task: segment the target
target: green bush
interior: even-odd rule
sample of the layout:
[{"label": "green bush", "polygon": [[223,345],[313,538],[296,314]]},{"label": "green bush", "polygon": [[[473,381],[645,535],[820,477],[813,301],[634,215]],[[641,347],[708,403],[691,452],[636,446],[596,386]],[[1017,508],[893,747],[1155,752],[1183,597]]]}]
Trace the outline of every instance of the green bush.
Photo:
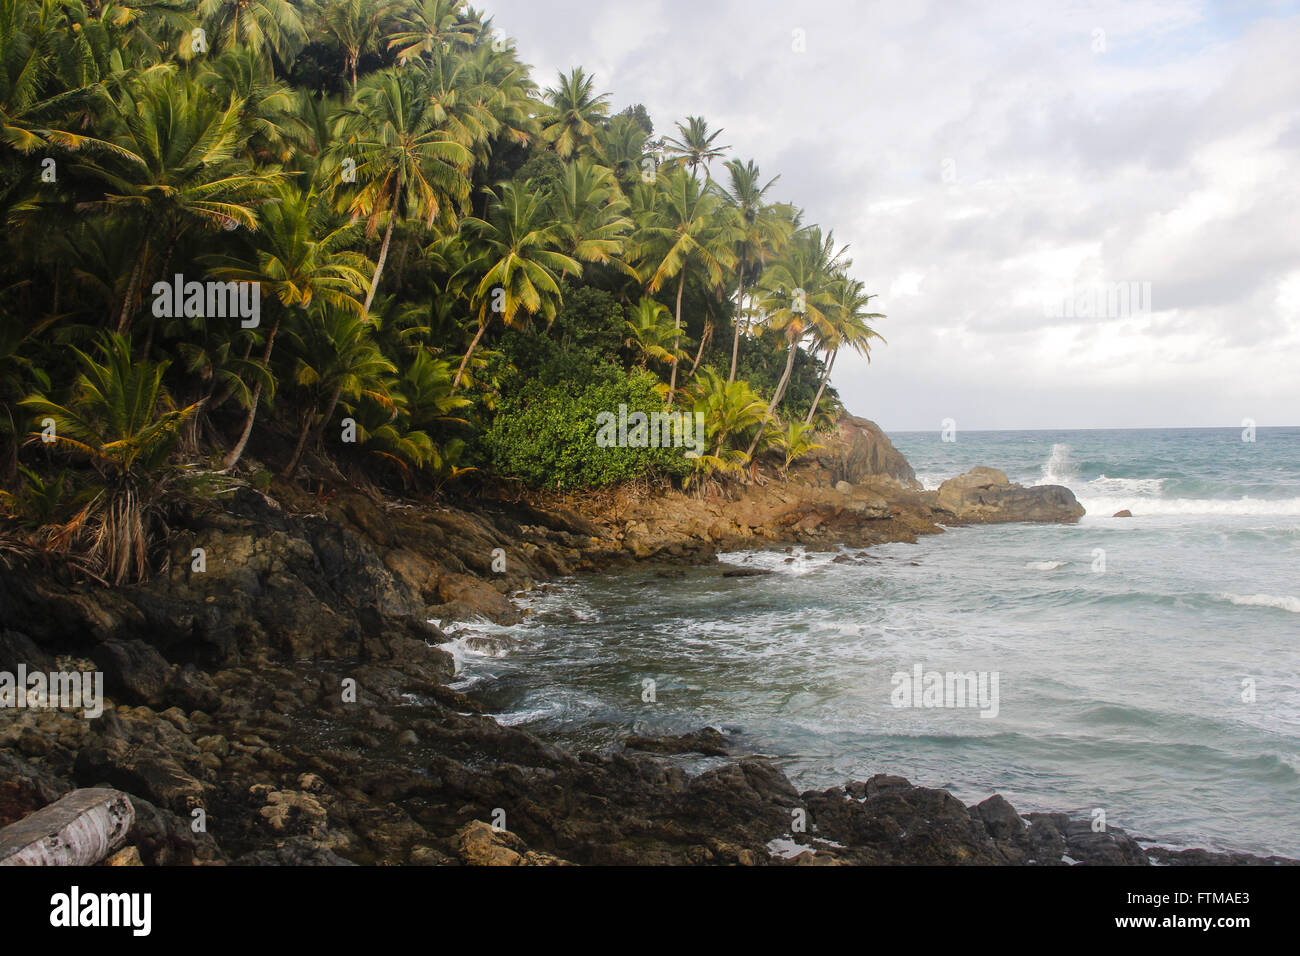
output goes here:
[{"label": "green bush", "polygon": [[606,365],[593,376],[594,380],[584,386],[547,384],[533,379],[504,400],[494,421],[482,437],[482,447],[495,474],[516,478],[534,487],[551,487],[563,490],[610,485],[630,481],[654,472],[680,477],[688,473],[689,463],[682,448],[604,448],[597,446],[598,416],[601,412],[618,413],[619,404],[626,404],[630,413],[663,411],[663,401],[655,391],[656,377],[640,372],[627,375],[615,366]]}]

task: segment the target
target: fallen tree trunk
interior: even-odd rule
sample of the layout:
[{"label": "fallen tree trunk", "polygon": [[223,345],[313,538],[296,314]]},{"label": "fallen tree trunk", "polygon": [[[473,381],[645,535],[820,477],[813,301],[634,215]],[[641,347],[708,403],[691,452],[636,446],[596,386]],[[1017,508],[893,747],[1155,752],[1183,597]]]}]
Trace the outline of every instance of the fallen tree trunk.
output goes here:
[{"label": "fallen tree trunk", "polygon": [[0,830],[0,866],[83,866],[97,863],[123,844],[134,823],[134,809],[127,794],[111,789],[82,789],[71,792],[53,803]]}]

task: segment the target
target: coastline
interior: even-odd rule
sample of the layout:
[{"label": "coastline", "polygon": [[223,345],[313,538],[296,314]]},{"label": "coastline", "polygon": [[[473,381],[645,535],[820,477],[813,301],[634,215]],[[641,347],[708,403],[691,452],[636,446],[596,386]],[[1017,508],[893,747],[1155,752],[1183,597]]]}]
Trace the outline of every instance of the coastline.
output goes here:
[{"label": "coastline", "polygon": [[[8,573],[0,586],[6,629],[0,636],[0,669],[85,663],[105,673],[110,700],[101,719],[88,721],[70,712],[0,711],[0,825],[10,823],[77,787],[110,786],[131,794],[137,821],[128,841],[146,863],[335,864],[575,863],[872,864],[1256,864],[1294,861],[1143,846],[1119,828],[1094,834],[1088,822],[1057,813],[1019,814],[999,795],[969,808],[946,791],[917,787],[887,774],[803,794],[766,758],[731,756],[724,738],[705,730],[675,738],[633,739],[609,752],[574,754],[483,715],[477,701],[446,686],[454,674],[444,632],[428,621],[518,620],[511,596],[558,577],[649,562],[708,563],[721,551],[791,545],[864,547],[941,532],[944,525],[1025,520],[1075,521],[1082,510],[1065,489],[1012,487],[1000,473],[980,468],[934,492],[921,490],[905,459],[872,423],[847,418],[834,442],[780,479],[721,498],[625,491],[585,502],[549,496],[443,504],[373,500],[354,490],[335,487],[313,497],[289,484],[272,488],[272,498],[244,488],[219,510],[189,515],[176,536],[170,573],[146,585],[110,590],[60,582],[42,568]],[[690,777],[672,758],[685,752],[718,756],[721,765]],[[194,547],[204,547],[208,568],[197,574],[187,559]],[[194,810],[203,810],[207,832],[193,829]]]}]

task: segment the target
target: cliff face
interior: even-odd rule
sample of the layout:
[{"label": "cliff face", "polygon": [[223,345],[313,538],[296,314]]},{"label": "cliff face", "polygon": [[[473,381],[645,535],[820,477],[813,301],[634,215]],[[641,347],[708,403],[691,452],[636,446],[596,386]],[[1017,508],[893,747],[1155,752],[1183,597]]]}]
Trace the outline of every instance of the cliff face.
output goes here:
[{"label": "cliff face", "polygon": [[[47,569],[17,569],[0,577],[0,668],[99,669],[110,696],[102,717],[88,721],[72,711],[0,709],[0,827],[79,787],[109,785],[131,794],[135,820],[130,840],[147,862],[341,863],[778,862],[766,845],[790,835],[791,810],[803,808],[838,849],[799,835],[801,862],[1058,862],[1060,851],[1084,859],[1063,822],[1026,823],[1000,807],[967,809],[949,795],[887,777],[819,794],[798,794],[777,768],[749,757],[692,779],[660,758],[625,751],[575,756],[479,714],[478,703],[447,687],[453,668],[441,630],[428,619],[517,619],[510,596],[548,578],[644,560],[710,561],[717,549],[799,543],[814,547],[872,544],[942,531],[936,520],[954,516],[933,492],[920,491],[905,460],[873,423],[848,418],[828,448],[780,479],[705,494],[631,492],[527,503],[478,500],[459,504],[376,501],[348,488],[313,497],[290,485],[275,487],[273,499],[246,488],[211,511],[187,514],[176,523],[170,572],[146,585],[112,590],[69,583]],[[1132,842],[1119,833],[1093,853],[1143,863]],[[497,807],[506,809],[508,834],[483,831]],[[640,750],[673,751],[696,744],[638,742]],[[206,831],[190,826],[196,809],[206,814]],[[194,549],[204,552],[205,570],[195,570]]]}]

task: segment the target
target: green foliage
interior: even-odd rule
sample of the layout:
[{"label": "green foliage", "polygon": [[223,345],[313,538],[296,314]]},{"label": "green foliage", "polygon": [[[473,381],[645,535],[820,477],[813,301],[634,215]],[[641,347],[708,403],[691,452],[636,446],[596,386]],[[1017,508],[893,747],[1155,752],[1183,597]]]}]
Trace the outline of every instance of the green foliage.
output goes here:
[{"label": "green foliage", "polygon": [[569,384],[551,385],[534,382],[524,385],[517,395],[504,402],[495,420],[482,439],[492,470],[501,476],[515,478],[533,486],[571,490],[586,487],[599,487],[634,480],[655,472],[675,476],[687,475],[691,466],[682,448],[602,448],[597,445],[598,417],[603,411],[617,415],[621,404],[631,413],[637,411],[648,413],[664,410],[654,377],[640,372],[627,375],[611,366],[592,383],[576,388]]}]

